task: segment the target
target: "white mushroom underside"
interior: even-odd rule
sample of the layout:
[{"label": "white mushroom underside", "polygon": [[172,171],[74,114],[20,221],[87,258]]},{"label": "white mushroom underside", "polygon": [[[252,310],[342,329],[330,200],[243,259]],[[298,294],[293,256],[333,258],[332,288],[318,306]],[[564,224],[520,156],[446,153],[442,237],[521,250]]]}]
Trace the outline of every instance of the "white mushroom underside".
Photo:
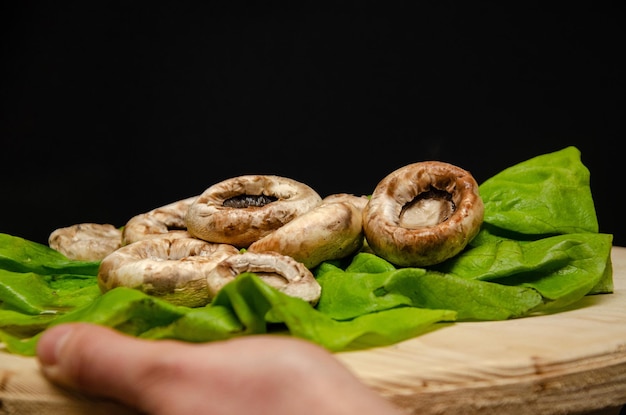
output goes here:
[{"label": "white mushroom underside", "polygon": [[[278,176],[248,175],[237,177],[215,184],[204,191],[190,207],[185,218],[187,229],[192,236],[211,242],[227,243],[246,249],[250,244],[277,229],[293,219],[317,206],[321,201],[321,197],[309,186],[291,179]],[[228,200],[239,197],[258,197],[265,196],[275,200],[265,204],[240,207],[231,207],[224,203]]]},{"label": "white mushroom underside", "polygon": [[207,287],[206,276],[222,260],[239,252],[235,247],[227,244],[213,244],[193,238],[170,238],[162,237],[142,240],[122,247],[108,256],[101,262],[98,275],[98,284],[103,292],[121,286],[136,289],[177,304],[191,307],[202,306],[211,301],[210,293]]},{"label": "white mushroom underside", "polygon": [[426,266],[439,263],[459,253],[479,231],[483,220],[484,206],[480,197],[478,184],[469,172],[448,163],[432,161],[425,161],[407,165],[391,173],[378,183],[363,213],[363,227],[368,246],[378,255],[398,266]]},{"label": "white mushroom underside", "polygon": [[434,226],[446,220],[453,212],[452,204],[448,201],[436,198],[425,198],[410,205],[410,207],[403,209],[399,217],[399,226],[409,229],[418,229],[418,228]]},{"label": "white mushroom underside", "polygon": [[245,272],[255,273],[264,283],[290,296],[302,299],[312,304],[316,304],[321,294],[321,287],[311,272],[301,263],[288,256],[273,252],[258,253],[244,252],[244,253],[228,257],[211,270],[207,277],[208,286],[212,296],[216,295],[224,286]]}]

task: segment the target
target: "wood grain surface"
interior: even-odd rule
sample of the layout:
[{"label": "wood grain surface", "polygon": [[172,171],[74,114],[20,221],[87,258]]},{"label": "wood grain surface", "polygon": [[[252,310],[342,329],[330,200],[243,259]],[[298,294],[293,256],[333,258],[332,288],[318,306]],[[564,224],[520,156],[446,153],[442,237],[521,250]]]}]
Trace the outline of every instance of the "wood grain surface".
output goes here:
[{"label": "wood grain surface", "polygon": [[[457,323],[391,346],[353,352],[337,353],[338,357],[367,384],[410,414],[534,414],[618,414],[620,406],[626,403],[626,248],[614,247],[612,253],[615,289],[613,294],[586,297],[570,309],[559,313],[497,322]],[[41,375],[35,359],[6,353],[0,350],[0,414],[72,415],[77,414],[131,414],[135,413],[107,400],[95,399],[61,389],[47,382]]]}]

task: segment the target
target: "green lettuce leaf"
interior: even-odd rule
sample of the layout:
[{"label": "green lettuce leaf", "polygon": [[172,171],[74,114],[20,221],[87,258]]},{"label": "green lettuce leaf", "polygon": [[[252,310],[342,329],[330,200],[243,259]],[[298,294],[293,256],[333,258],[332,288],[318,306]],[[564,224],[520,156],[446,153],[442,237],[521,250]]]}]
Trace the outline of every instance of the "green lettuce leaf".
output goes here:
[{"label": "green lettuce leaf", "polygon": [[96,277],[76,274],[41,275],[31,272],[19,273],[0,269],[0,309],[9,309],[28,314],[48,314],[62,312],[91,302],[101,294]]},{"label": "green lettuce leaf", "polygon": [[479,188],[481,197],[485,206],[484,223],[505,230],[525,235],[549,235],[571,233],[597,233],[599,228],[590,186],[590,171],[581,163],[581,153],[576,147],[570,146],[562,150],[538,156],[506,169],[482,183]]},{"label": "green lettuce leaf", "polygon": [[[466,279],[490,281],[508,286],[529,287],[540,293],[544,300],[543,309],[554,309],[563,308],[575,302],[592,291],[594,287],[599,286],[608,273],[612,273],[609,260],[612,244],[612,235],[593,233],[582,234],[578,233],[549,237],[533,241],[519,241],[500,239],[474,247],[436,267],[440,271]],[[612,291],[612,284],[604,289]]]},{"label": "green lettuce leaf", "polygon": [[465,279],[431,270],[416,268],[404,268],[381,272],[368,273],[365,268],[382,269],[378,262],[383,260],[371,254],[359,253],[354,260],[355,266],[348,268],[361,270],[358,272],[349,272],[336,268],[335,270],[325,269],[317,278],[322,286],[323,295],[317,307],[322,312],[338,320],[350,319],[365,314],[406,306],[430,309],[444,309],[454,311],[459,320],[502,320],[524,315],[542,303],[542,296],[534,290],[523,287],[514,287],[482,281]]},{"label": "green lettuce leaf", "polygon": [[[309,303],[282,293],[269,286],[254,274],[247,273],[241,275],[221,290],[213,303],[200,308],[190,308],[174,305],[136,290],[120,287],[111,290],[102,295],[91,304],[71,311],[48,322],[48,327],[67,322],[89,322],[113,327],[122,332],[146,339],[175,339],[193,342],[202,342],[220,340],[246,335],[274,332],[288,333],[317,343],[332,351],[336,351],[391,344],[437,328],[434,323],[455,320],[455,313],[448,310],[401,308],[384,312],[365,315],[346,322],[339,322],[312,307]],[[29,338],[21,339],[16,335],[7,332],[5,328],[0,337],[10,352],[34,356],[37,342],[41,332]]]},{"label": "green lettuce leaf", "polygon": [[16,236],[0,233],[0,269],[17,272],[32,272],[43,275],[58,274],[76,274],[97,276],[99,265],[99,261],[78,261],[69,259],[59,252],[45,245],[32,242]]}]

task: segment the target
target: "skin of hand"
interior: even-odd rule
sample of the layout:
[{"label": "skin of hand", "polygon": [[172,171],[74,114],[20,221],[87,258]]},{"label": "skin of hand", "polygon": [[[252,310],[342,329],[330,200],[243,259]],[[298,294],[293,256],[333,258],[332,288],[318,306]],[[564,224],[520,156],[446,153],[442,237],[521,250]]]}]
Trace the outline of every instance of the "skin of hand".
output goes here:
[{"label": "skin of hand", "polygon": [[42,334],[37,347],[37,355],[43,375],[54,383],[70,389],[78,390],[92,396],[111,398],[145,414],[233,414],[246,413],[282,415],[322,413],[326,415],[353,414],[400,415],[399,410],[364,384],[328,351],[312,343],[288,336],[268,335],[246,336],[230,340],[199,344],[165,340],[145,340],[126,335],[109,328],[89,323],[69,323],[49,328]]}]

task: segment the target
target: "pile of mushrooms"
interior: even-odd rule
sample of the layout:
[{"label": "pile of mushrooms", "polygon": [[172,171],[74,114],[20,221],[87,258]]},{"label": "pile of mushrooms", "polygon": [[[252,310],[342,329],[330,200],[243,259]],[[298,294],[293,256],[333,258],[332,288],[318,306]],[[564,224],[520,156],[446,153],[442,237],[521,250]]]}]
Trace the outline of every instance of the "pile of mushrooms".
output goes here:
[{"label": "pile of mushrooms", "polygon": [[231,178],[210,186],[201,194],[154,209],[131,218],[121,230],[107,224],[80,224],[55,230],[50,236],[48,245],[71,259],[101,261],[97,280],[103,293],[121,285],[137,289],[175,304],[196,307],[210,303],[223,286],[245,272],[252,272],[269,285],[286,294],[316,305],[321,295],[321,289],[311,270],[324,261],[346,258],[367,246],[372,252],[399,267],[423,267],[439,263],[460,253],[477,234],[482,224],[484,208],[476,182],[468,171],[444,162],[426,161],[407,165],[391,173],[378,183],[370,197],[341,193],[322,198],[315,190],[305,184],[289,178],[272,175],[248,175]]}]

